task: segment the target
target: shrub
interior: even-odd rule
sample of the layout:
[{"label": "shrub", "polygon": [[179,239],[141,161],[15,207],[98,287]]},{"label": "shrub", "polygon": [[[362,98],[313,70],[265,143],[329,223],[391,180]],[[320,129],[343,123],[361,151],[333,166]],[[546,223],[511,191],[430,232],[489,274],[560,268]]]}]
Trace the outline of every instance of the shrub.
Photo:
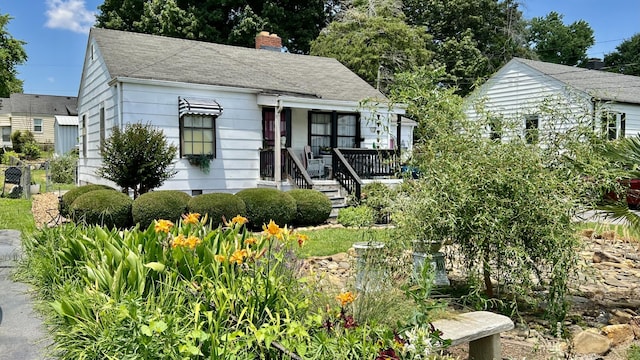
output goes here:
[{"label": "shrub", "polygon": [[78,187],[70,190],[62,196],[62,200],[60,205],[60,214],[65,217],[70,217],[70,208],[74,201],[80,196],[88,192],[99,190],[103,190],[107,189],[116,190],[105,185],[91,184]]},{"label": "shrub", "polygon": [[316,190],[308,189],[297,189],[287,192],[295,199],[297,208],[295,217],[293,223],[297,225],[316,225],[324,223],[328,218],[332,209],[331,201],[322,193]]},{"label": "shrub", "polygon": [[51,177],[51,181],[55,183],[65,184],[69,184],[74,183],[75,179],[75,175],[77,163],[77,157],[70,154],[67,154],[53,159],[49,162]]},{"label": "shrub", "polygon": [[348,227],[367,227],[373,225],[375,221],[375,213],[373,209],[369,207],[364,205],[360,205],[360,206],[344,208],[339,211],[337,218],[337,222],[342,225]]},{"label": "shrub", "polygon": [[246,211],[250,226],[256,229],[272,220],[278,224],[290,224],[295,217],[296,213],[296,201],[292,196],[285,192],[271,188],[254,188],[240,191],[235,195],[242,199],[246,206]]},{"label": "shrub", "polygon": [[10,165],[10,158],[13,157],[17,159],[20,156],[14,151],[7,151],[2,154],[2,164],[9,165]]},{"label": "shrub", "polygon": [[71,216],[74,222],[83,222],[89,225],[95,224],[110,228],[114,227],[123,228],[130,226],[131,222],[131,212],[133,200],[127,195],[116,191],[106,189],[104,190],[97,190],[88,192],[75,199],[70,208]]},{"label": "shrub", "polygon": [[18,153],[22,153],[24,150],[23,146],[28,143],[35,143],[35,137],[32,132],[27,130],[23,131],[17,130],[11,134],[11,139],[13,150]]},{"label": "shrub", "polygon": [[22,151],[26,160],[34,160],[38,159],[41,155],[41,151],[40,148],[36,142],[29,142],[22,144]]},{"label": "shrub", "polygon": [[169,143],[162,130],[155,128],[148,124],[129,124],[123,132],[117,127],[113,128],[112,134],[101,147],[101,152],[103,164],[97,171],[98,175],[112,181],[120,187],[126,190],[132,190],[135,198],[160,186],[168,179],[174,176],[177,172],[169,167],[174,161],[177,150],[176,146]]},{"label": "shrub", "polygon": [[362,187],[361,198],[361,204],[369,207],[374,210],[375,223],[381,224],[389,222],[389,216],[390,212],[389,208],[391,204],[391,189],[386,185],[380,182],[374,182],[366,184]]},{"label": "shrub", "polygon": [[191,198],[189,195],[181,191],[173,190],[163,190],[161,191],[155,191],[143,194],[134,200],[132,207],[132,216],[134,224],[139,224],[141,229],[147,228],[155,220],[163,219],[177,222],[180,218],[182,214],[186,212],[188,203]]},{"label": "shrub", "polygon": [[237,215],[246,216],[246,206],[244,202],[240,197],[227,193],[210,193],[196,196],[191,199],[188,204],[188,211],[192,213],[199,213],[202,215],[207,214],[213,226],[219,225],[222,221],[223,217],[228,220],[230,220]]}]

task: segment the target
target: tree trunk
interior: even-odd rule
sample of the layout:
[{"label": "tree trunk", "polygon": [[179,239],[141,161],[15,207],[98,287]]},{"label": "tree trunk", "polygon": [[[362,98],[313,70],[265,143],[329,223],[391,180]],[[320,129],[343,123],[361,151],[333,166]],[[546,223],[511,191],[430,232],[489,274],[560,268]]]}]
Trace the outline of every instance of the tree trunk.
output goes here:
[{"label": "tree trunk", "polygon": [[486,292],[487,297],[489,298],[493,298],[494,296],[493,288],[491,280],[491,276],[489,258],[488,252],[485,252],[483,259],[483,274]]}]

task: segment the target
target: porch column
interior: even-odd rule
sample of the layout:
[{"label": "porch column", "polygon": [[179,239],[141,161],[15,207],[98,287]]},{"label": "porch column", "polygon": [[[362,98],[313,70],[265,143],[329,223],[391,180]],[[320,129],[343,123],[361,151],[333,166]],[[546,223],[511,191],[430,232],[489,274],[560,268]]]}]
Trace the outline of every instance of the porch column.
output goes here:
[{"label": "porch column", "polygon": [[274,181],[275,179],[277,189],[281,189],[281,179],[282,163],[280,138],[281,134],[280,114],[282,110],[282,103],[280,98],[278,97],[276,101],[274,124],[274,176]]},{"label": "porch column", "polygon": [[395,146],[396,145],[398,156],[401,154],[401,128],[401,120],[402,116],[401,114],[397,114],[397,119],[396,142]]}]

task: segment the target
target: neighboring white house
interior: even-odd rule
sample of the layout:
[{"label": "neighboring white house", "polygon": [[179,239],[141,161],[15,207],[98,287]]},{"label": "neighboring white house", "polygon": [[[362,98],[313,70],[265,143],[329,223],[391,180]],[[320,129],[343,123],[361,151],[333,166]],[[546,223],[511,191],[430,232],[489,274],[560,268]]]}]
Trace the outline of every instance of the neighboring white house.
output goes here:
[{"label": "neighboring white house", "polygon": [[[260,49],[266,44],[269,49],[282,47],[280,37],[263,32],[256,37],[256,49],[231,46],[151,35],[93,28],[89,35],[78,98],[80,152],[79,183],[110,183],[95,174],[102,161],[98,150],[101,142],[110,135],[112,128],[134,123],[149,123],[163,130],[169,141],[180,149],[175,162],[176,176],[166,182],[161,189],[173,189],[195,194],[219,191],[235,192],[242,189],[256,187],[275,166],[264,162],[263,149],[272,149],[276,154],[289,152],[275,145],[281,144],[301,158],[307,144],[316,157],[320,157],[323,148],[358,148],[371,147],[375,141],[383,149],[395,144],[398,134],[410,150],[414,123],[402,122],[402,133],[380,135],[377,129],[391,129],[401,118],[405,108],[398,106],[388,108],[387,99],[378,91],[334,59],[286,53]],[[188,155],[206,155],[212,158],[208,175],[188,162]],[[371,98],[376,106],[363,108],[360,102]],[[275,122],[277,112],[281,121]]]},{"label": "neighboring white house", "polygon": [[[604,71],[567,66],[537,61],[514,58],[504,66],[466,99],[468,105],[467,114],[471,119],[478,119],[484,116],[497,117],[516,124],[516,136],[532,139],[526,135],[552,128],[561,121],[565,126],[582,121],[589,121],[593,127],[606,133],[609,139],[613,139],[638,134],[640,130],[640,77],[612,73]],[[553,106],[559,104],[556,109],[563,109],[562,113],[542,110],[548,105]],[[489,126],[489,132],[494,136],[502,136]],[[474,106],[479,103],[483,103],[482,112]]]}]

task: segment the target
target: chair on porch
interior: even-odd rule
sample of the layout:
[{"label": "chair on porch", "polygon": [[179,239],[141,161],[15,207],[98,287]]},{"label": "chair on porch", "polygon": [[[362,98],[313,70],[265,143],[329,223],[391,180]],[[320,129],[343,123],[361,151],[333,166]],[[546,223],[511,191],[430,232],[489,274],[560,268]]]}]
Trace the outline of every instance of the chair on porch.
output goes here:
[{"label": "chair on porch", "polygon": [[309,145],[304,146],[303,163],[310,177],[315,178],[313,177],[320,178],[325,176],[325,168],[324,159],[320,158],[314,158],[313,154]]}]

